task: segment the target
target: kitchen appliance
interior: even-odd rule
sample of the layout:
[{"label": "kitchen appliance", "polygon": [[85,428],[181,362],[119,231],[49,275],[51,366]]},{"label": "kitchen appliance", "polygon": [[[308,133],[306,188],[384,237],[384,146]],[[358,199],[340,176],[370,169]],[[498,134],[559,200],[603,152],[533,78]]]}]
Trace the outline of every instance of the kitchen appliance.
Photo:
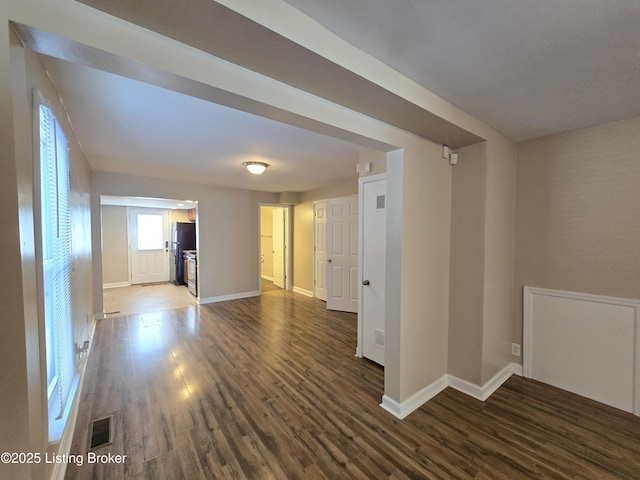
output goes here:
[{"label": "kitchen appliance", "polygon": [[184,276],[184,260],[183,256],[184,250],[196,250],[196,240],[195,223],[181,222],[175,222],[172,226],[172,231],[170,277],[171,282],[177,285],[185,285]]}]

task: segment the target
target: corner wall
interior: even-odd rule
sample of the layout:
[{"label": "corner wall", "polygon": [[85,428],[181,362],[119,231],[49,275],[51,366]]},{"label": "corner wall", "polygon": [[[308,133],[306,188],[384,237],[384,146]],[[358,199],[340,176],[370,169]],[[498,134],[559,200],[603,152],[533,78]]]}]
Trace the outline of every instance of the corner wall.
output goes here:
[{"label": "corner wall", "polygon": [[638,213],[640,202],[640,116],[614,122],[518,144],[516,249],[513,336],[514,342],[522,343],[522,298],[523,286],[530,286],[636,299],[640,298],[640,217]]},{"label": "corner wall", "polygon": [[452,167],[452,196],[451,251],[449,310],[449,332],[448,373],[477,385],[482,385],[482,357],[485,261],[485,233],[487,185],[487,146],[485,142],[459,149],[459,163]]},{"label": "corner wall", "polygon": [[493,135],[488,141],[459,149],[459,163],[453,167],[451,276],[448,373],[475,386],[483,387],[497,374],[511,363],[510,343],[512,336],[513,305],[511,300],[514,280],[515,192],[516,146],[504,137]]}]

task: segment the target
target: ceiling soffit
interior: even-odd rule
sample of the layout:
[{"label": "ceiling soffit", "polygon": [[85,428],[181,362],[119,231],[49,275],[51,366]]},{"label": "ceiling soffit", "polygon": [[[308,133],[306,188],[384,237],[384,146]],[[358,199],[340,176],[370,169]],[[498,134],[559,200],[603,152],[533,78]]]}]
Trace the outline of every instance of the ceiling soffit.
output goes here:
[{"label": "ceiling soffit", "polygon": [[215,56],[308,92],[438,143],[458,147],[476,143],[483,139],[459,127],[365,78],[350,71],[216,2],[209,0],[191,0],[186,8],[183,2],[151,0],[80,0],[80,2],[211,54]]}]

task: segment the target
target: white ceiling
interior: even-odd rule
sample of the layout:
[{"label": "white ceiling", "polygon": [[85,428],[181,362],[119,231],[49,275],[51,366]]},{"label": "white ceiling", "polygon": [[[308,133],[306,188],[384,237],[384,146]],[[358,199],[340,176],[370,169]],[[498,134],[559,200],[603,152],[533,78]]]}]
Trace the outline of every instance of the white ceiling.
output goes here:
[{"label": "white ceiling", "polygon": [[[300,192],[357,179],[356,167],[360,147],[354,144],[168,90],[85,66],[43,56],[45,67],[57,88],[68,112],[74,131],[93,170],[189,181],[221,186],[273,192],[293,191]],[[271,165],[264,174],[256,176],[246,172],[241,163],[252,160],[265,162]]]},{"label": "white ceiling", "polygon": [[530,139],[640,114],[640,0],[347,0],[285,0],[290,4],[356,47],[378,59],[470,114],[484,121],[515,141]]},{"label": "white ceiling", "polygon": [[[640,0],[610,0],[606,2],[583,0],[347,0],[286,0],[292,5],[353,45],[375,57],[455,105],[517,141],[529,139],[640,114]],[[93,169],[272,192],[306,191],[354,179],[360,146],[116,75],[43,55],[46,66],[63,99],[78,138]],[[223,48],[212,53],[232,61],[235,54],[260,52],[247,61],[254,63],[258,71],[296,86],[299,67],[290,63],[295,57],[314,65],[325,60],[218,7],[205,22],[218,18],[216,41],[211,41],[203,30],[204,38],[195,38],[194,15],[205,17],[204,11],[194,11],[169,31],[175,38],[202,49]],[[305,79],[312,92],[321,96],[330,90],[353,93],[341,81],[363,81],[325,62],[320,66],[338,77],[321,77],[319,67],[310,78]],[[149,11],[135,12],[135,3],[109,0],[106,5],[125,9],[119,14],[164,32],[166,15],[151,19]],[[240,166],[246,160],[264,160],[272,166],[261,177],[252,176]],[[223,50],[239,38],[264,42],[268,47]],[[398,97],[385,104],[383,115],[403,117],[404,103],[396,113]],[[173,2],[154,0],[157,9],[171,10]],[[337,97],[333,100],[348,106],[350,99]],[[255,38],[247,31],[235,32],[238,28],[254,29]]]}]

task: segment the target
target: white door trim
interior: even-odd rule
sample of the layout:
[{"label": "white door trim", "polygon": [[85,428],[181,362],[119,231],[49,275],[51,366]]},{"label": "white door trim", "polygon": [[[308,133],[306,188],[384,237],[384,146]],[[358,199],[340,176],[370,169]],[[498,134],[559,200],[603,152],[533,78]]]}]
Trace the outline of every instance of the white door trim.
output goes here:
[{"label": "white door trim", "polygon": [[260,235],[262,231],[261,208],[264,207],[268,207],[281,208],[285,210],[285,232],[284,236],[285,242],[285,251],[284,255],[285,261],[285,290],[293,290],[292,273],[292,262],[291,249],[293,231],[292,227],[293,217],[293,210],[291,205],[272,203],[261,203],[258,204],[258,253],[257,257],[258,267],[258,288],[257,290],[261,295],[262,291],[261,285],[262,275],[262,265],[260,257],[261,249]]},{"label": "white door trim", "polygon": [[[360,177],[358,181],[359,185],[358,190],[359,212],[358,226],[359,244],[358,270],[362,276],[363,268],[364,237],[363,233],[364,219],[364,204],[363,206],[364,184],[388,179],[386,173],[381,173],[375,175]],[[362,314],[363,310],[363,290],[362,279],[360,279],[358,290],[357,337],[356,357],[363,358],[363,335],[364,335]]]},{"label": "white door trim", "polygon": [[[313,277],[314,281],[313,290],[313,296],[322,300],[327,301],[326,280],[326,246],[327,242],[326,235],[326,212],[327,200],[317,200],[313,201],[314,227],[313,264]],[[318,225],[317,212],[318,206],[324,204],[325,208],[325,216],[324,255],[325,259],[324,268],[324,285],[322,289],[324,292],[319,294],[318,279],[318,243]]]}]

